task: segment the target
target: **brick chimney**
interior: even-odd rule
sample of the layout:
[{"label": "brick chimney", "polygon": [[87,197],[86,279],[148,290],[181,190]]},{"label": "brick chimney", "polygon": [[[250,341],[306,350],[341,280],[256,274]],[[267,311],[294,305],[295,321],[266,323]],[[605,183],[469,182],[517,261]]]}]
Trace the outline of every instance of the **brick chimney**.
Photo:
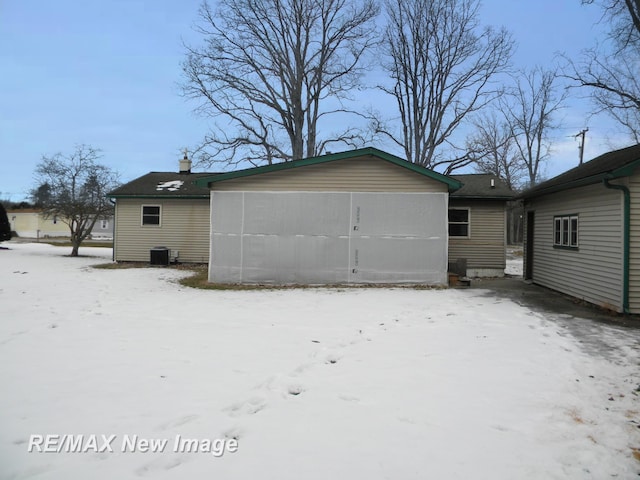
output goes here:
[{"label": "brick chimney", "polygon": [[187,154],[187,149],[185,149],[184,153],[184,157],[180,160],[179,165],[179,173],[184,174],[186,174],[191,173],[191,169],[192,163]]}]

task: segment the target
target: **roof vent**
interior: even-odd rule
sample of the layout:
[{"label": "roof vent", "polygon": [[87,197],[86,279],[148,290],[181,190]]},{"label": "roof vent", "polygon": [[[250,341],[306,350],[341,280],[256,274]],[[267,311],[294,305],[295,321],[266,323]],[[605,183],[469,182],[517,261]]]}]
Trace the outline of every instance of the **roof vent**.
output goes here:
[{"label": "roof vent", "polygon": [[191,173],[192,161],[188,158],[187,149],[185,149],[183,159],[180,160],[179,165],[179,173]]},{"label": "roof vent", "polygon": [[495,188],[495,179],[492,178],[490,182],[490,184],[491,188]]}]

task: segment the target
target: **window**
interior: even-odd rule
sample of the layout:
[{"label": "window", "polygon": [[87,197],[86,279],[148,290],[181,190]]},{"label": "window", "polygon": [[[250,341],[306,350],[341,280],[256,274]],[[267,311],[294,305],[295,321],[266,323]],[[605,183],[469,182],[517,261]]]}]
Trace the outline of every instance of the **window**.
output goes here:
[{"label": "window", "polygon": [[449,236],[454,237],[469,237],[469,211],[468,207],[463,209],[449,209],[448,214],[449,232]]},{"label": "window", "polygon": [[159,206],[144,205],[142,208],[142,225],[159,225],[161,224],[160,220],[161,216],[161,207]]},{"label": "window", "polygon": [[102,219],[101,222],[101,229],[107,229],[109,224],[108,220],[104,219]]},{"label": "window", "polygon": [[564,216],[558,216],[554,217],[554,224],[553,243],[555,247],[561,247],[578,248],[578,228],[579,224],[578,219],[578,215],[566,215]]}]

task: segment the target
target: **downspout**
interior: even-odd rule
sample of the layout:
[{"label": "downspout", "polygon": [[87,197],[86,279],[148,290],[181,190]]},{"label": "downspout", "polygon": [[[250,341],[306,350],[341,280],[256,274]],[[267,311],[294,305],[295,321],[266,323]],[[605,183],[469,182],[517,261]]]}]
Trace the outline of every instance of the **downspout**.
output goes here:
[{"label": "downspout", "polygon": [[116,246],[115,244],[116,240],[116,216],[115,211],[117,207],[116,206],[116,202],[113,198],[109,198],[110,204],[111,202],[114,207],[113,228],[113,236],[112,257],[112,261],[115,262],[115,254]]},{"label": "downspout", "polygon": [[629,314],[629,291],[630,269],[630,209],[631,205],[629,189],[625,185],[609,184],[609,178],[605,177],[603,180],[603,184],[606,188],[619,190],[623,192],[624,202],[624,218],[623,249],[623,313]]}]

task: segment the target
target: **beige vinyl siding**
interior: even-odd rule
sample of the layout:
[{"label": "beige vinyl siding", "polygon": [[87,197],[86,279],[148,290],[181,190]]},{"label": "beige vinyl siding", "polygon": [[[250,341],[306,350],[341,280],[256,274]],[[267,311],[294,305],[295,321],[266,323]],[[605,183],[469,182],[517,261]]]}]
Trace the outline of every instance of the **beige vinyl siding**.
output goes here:
[{"label": "beige vinyl siding", "polygon": [[[535,211],[534,241],[533,282],[604,307],[620,311],[622,307],[623,213],[622,193],[618,191],[606,189],[602,184],[598,184],[553,194],[527,202],[526,210]],[[554,216],[577,214],[579,218],[578,235],[579,249],[566,249],[553,247],[553,228]]]},{"label": "beige vinyl siding", "polygon": [[504,270],[506,266],[505,231],[505,203],[500,201],[466,200],[450,198],[449,208],[469,208],[469,238],[455,237],[449,237],[449,263],[462,258],[467,259],[467,269],[499,269]]},{"label": "beige vinyl siding", "polygon": [[[179,250],[179,261],[190,263],[207,263],[209,258],[209,199],[117,199],[116,206],[115,242],[115,261],[143,261],[148,262],[150,257],[150,249],[156,246],[165,246],[173,250]],[[142,205],[161,205],[161,226],[141,225]]]},{"label": "beige vinyl siding", "polygon": [[636,314],[640,313],[640,174],[636,172],[628,180],[628,185],[631,195],[631,212],[630,233],[631,237],[630,248],[630,270],[629,293],[629,302],[630,312]]},{"label": "beige vinyl siding", "polygon": [[380,159],[368,157],[359,157],[351,159],[338,160],[328,163],[312,165],[213,183],[210,188],[217,191],[340,191],[363,192],[448,192],[447,185],[443,183]]}]

